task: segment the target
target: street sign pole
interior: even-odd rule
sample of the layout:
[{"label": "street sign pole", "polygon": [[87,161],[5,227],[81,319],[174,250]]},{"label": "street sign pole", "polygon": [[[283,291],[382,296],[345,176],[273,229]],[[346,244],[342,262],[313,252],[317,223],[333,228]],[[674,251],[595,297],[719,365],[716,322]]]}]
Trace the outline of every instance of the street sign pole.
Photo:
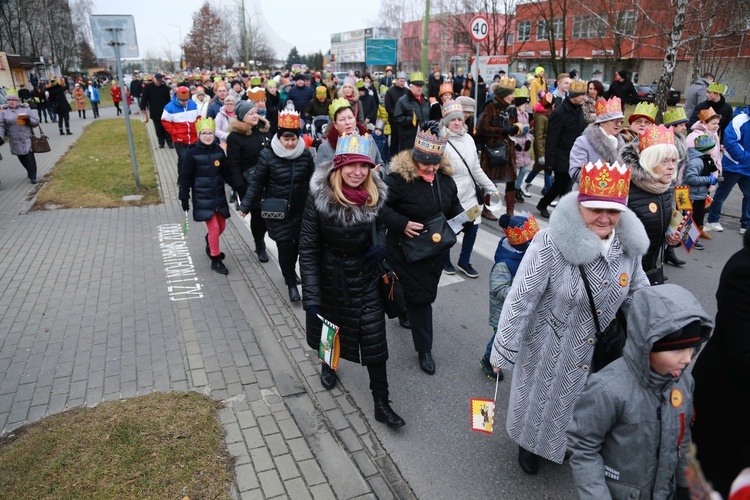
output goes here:
[{"label": "street sign pole", "polygon": [[480,53],[480,44],[478,41],[476,44],[476,56],[475,63],[476,61],[477,74],[475,77],[475,86],[474,84],[475,92],[474,120],[474,133],[476,136],[477,126],[477,120],[479,103],[478,101],[478,97],[479,65],[478,61]]},{"label": "street sign pole", "polygon": [[474,82],[475,94],[474,119],[474,128],[475,134],[477,129],[477,120],[479,103],[478,102],[478,90],[480,45],[482,41],[486,39],[489,34],[489,26],[488,19],[483,15],[479,14],[479,15],[474,16],[470,22],[470,34],[476,45],[476,57],[475,61],[476,65],[475,84]]},{"label": "street sign pole", "polygon": [[134,175],[136,188],[140,189],[140,185],[138,169],[135,152],[130,117],[130,107],[127,101],[127,95],[123,77],[122,65],[120,55],[120,46],[125,44],[118,42],[118,32],[124,30],[121,28],[109,28],[105,29],[112,34],[113,40],[107,44],[113,46],[115,53],[117,77],[121,90],[121,94],[125,103],[124,108],[124,115],[129,143],[130,152]]}]

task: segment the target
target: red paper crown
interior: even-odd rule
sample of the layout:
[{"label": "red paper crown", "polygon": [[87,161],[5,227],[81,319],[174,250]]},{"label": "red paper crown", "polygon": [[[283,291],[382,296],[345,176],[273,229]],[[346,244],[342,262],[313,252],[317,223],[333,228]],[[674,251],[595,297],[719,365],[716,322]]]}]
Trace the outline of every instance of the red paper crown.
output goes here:
[{"label": "red paper crown", "polygon": [[649,147],[661,144],[668,144],[675,145],[674,134],[672,129],[662,125],[657,126],[649,126],[638,138],[640,152]]},{"label": "red paper crown", "polygon": [[508,227],[504,229],[506,235],[511,245],[520,245],[531,240],[540,229],[536,220],[533,215],[526,215],[527,219],[524,223],[522,227]]},{"label": "red paper crown", "polygon": [[616,162],[611,165],[599,161],[595,164],[589,163],[581,168],[578,202],[599,202],[603,208],[611,203],[626,205],[629,191],[631,172],[625,165],[620,165]]},{"label": "red paper crown", "polygon": [[279,112],[278,123],[278,128],[282,129],[299,130],[301,126],[300,114],[296,111],[283,110]]},{"label": "red paper crown", "polygon": [[609,113],[618,114],[622,114],[621,99],[615,96],[607,100],[602,99],[598,99],[595,105],[596,116],[604,115]]}]

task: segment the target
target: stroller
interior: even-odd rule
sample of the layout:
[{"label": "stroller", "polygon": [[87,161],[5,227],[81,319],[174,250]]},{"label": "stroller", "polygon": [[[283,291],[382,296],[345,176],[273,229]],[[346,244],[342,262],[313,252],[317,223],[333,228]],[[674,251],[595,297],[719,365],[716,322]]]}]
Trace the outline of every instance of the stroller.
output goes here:
[{"label": "stroller", "polygon": [[324,141],[329,127],[331,125],[331,121],[329,117],[325,115],[318,115],[313,118],[311,122],[311,128],[310,132],[314,140],[313,145],[316,149]]}]

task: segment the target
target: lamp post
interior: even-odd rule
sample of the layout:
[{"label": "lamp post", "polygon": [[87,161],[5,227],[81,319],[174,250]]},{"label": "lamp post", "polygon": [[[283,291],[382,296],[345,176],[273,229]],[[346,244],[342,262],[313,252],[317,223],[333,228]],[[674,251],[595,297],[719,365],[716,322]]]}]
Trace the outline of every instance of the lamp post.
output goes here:
[{"label": "lamp post", "polygon": [[183,51],[182,49],[183,41],[181,33],[181,27],[178,25],[173,24],[169,23],[170,26],[175,27],[178,29],[179,38],[180,56],[180,60],[179,65],[180,71],[182,70],[183,66]]},{"label": "lamp post", "polygon": [[250,70],[249,66],[250,66],[249,60],[250,56],[250,45],[252,42],[252,35],[248,39],[248,19],[249,21],[249,26],[252,30],[252,19],[257,16],[258,13],[248,15],[245,9],[245,0],[240,0],[239,4],[242,11],[242,36],[244,51],[246,72]]}]

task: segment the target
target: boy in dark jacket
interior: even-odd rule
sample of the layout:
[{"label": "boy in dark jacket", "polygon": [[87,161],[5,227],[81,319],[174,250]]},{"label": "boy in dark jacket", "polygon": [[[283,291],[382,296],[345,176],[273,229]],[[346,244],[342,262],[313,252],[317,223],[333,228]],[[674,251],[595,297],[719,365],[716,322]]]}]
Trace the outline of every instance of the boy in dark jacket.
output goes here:
[{"label": "boy in dark jacket", "polygon": [[179,180],[179,198],[185,213],[191,208],[189,204],[191,189],[193,204],[193,218],[196,222],[205,220],[208,232],[206,236],[206,252],[212,262],[211,267],[215,272],[226,275],[228,271],[222,261],[226,257],[220,250],[219,239],[226,226],[226,220],[230,215],[224,185],[227,174],[227,160],[223,150],[215,139],[214,131],[215,123],[211,117],[196,121],[196,127],[199,141],[186,152],[182,174]]},{"label": "boy in dark jacket", "polygon": [[690,426],[693,418],[692,393],[695,381],[686,370],[699,346],[708,339],[713,323],[696,298],[688,291],[676,285],[665,284],[641,289],[634,293],[628,316],[628,337],[623,356],[590,377],[577,403],[572,423],[568,429],[568,446],[578,499],[627,498],[690,499],[690,493],[685,475],[686,458],[691,442]]},{"label": "boy in dark jacket", "polygon": [[[689,195],[693,207],[692,216],[701,233],[701,238],[707,236],[703,231],[704,224],[706,196],[708,195],[709,187],[717,184],[719,175],[717,166],[710,152],[717,145],[713,135],[704,134],[696,137],[694,147],[687,147],[688,158],[683,177],[683,183],[691,188]],[[700,242],[696,242],[694,246],[699,249],[704,248]],[[712,239],[709,235],[707,239]]]}]

